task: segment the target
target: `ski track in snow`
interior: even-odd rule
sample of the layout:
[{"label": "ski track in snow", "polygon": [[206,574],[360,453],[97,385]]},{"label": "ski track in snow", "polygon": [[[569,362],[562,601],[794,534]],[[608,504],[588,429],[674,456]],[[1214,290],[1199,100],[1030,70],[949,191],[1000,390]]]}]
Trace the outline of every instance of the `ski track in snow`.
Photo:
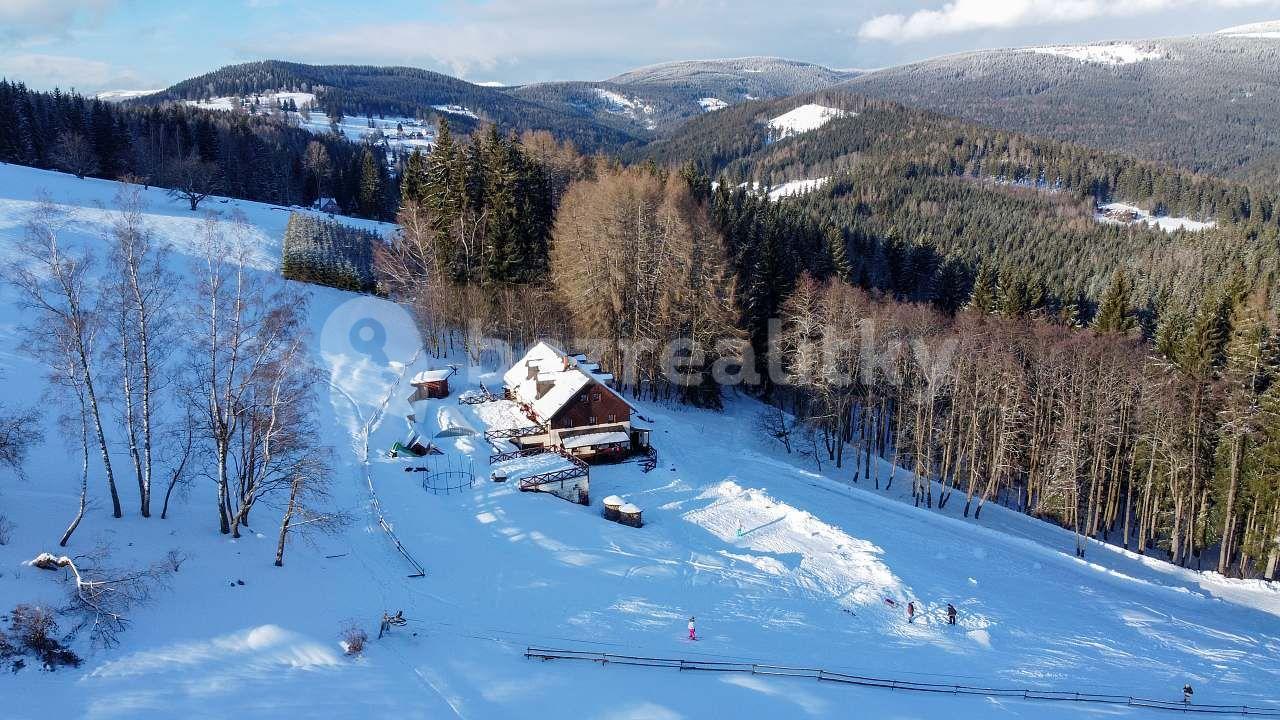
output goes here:
[{"label": "ski track in snow", "polygon": [[[290,544],[284,568],[271,567],[277,509],[262,510],[253,531],[235,542],[216,535],[208,485],[196,482],[168,520],[110,519],[102,506],[101,477],[90,481],[95,504],[73,542],[73,552],[110,542],[116,562],[148,563],[179,546],[190,558],[110,651],[85,649],[85,667],[73,671],[0,673],[0,690],[15,718],[219,718],[232,706],[238,717],[709,717],[732,707],[739,718],[824,717],[856,703],[866,716],[1075,718],[1087,708],[967,697],[911,695],[778,678],[687,673],[525,660],[526,645],[587,647],[634,654],[779,663],[906,678],[1126,693],[1175,699],[1183,681],[1195,684],[1197,701],[1267,704],[1280,677],[1280,593],[1273,587],[1188,571],[1092,542],[1085,561],[1070,555],[1071,534],[989,504],[979,521],[959,518],[963,497],[953,497],[945,511],[911,507],[908,476],[899,470],[890,491],[852,480],[854,469],[814,465],[755,436],[756,401],[729,395],[724,414],[643,403],[661,463],[648,475],[633,464],[593,467],[591,508],[487,481],[487,446],[475,437],[441,441],[446,454],[475,461],[476,486],[463,494],[430,496],[404,467],[425,461],[389,459],[384,451],[406,431],[406,376],[448,360],[417,356],[408,342],[387,355],[405,360],[390,369],[341,344],[351,318],[393,309],[366,298],[353,316],[350,293],[311,287],[312,329],[332,385],[319,393],[319,423],[335,454],[333,502],[357,519],[339,534]],[[54,576],[19,565],[60,533],[76,493],[75,471],[49,416],[47,438],[29,481],[0,481],[0,503],[17,525],[11,544],[0,547],[0,605],[61,599],[64,588]],[[0,165],[0,243],[12,244],[42,185],[68,209],[70,242],[98,244],[115,184]],[[209,209],[242,211],[256,234],[262,271],[274,271],[287,213],[259,204],[211,199]],[[175,272],[187,267],[187,239],[203,220],[153,190],[148,221],[176,249]],[[37,368],[11,350],[2,356],[8,400],[18,405],[38,400]],[[457,406],[456,394],[494,375],[456,375],[448,403],[477,427],[515,422],[508,407]],[[644,508],[646,527],[636,530],[600,519],[598,501],[612,493]],[[413,579],[370,512],[372,485],[389,523],[429,574]],[[347,658],[337,642],[340,629],[353,621],[372,634],[363,658]],[[410,623],[377,641],[377,617],[402,608]],[[1108,716],[1161,717],[1157,711],[1109,707]],[[685,621],[696,614],[701,640],[683,641]],[[944,625],[947,601],[961,609],[959,627]],[[0,321],[0,334],[10,335],[18,319],[11,309]],[[908,625],[903,614],[906,601],[916,601],[921,617]],[[887,483],[888,464],[874,459],[872,471]],[[3,288],[0,307],[13,308],[12,289]]]}]

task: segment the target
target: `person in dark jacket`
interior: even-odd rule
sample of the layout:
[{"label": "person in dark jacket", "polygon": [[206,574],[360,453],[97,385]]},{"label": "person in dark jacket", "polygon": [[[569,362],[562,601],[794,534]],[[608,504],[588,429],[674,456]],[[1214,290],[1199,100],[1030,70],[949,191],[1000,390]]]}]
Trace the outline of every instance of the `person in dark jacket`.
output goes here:
[{"label": "person in dark jacket", "polygon": [[915,606],[913,600],[907,604],[907,615],[909,623],[913,623],[915,615]]},{"label": "person in dark jacket", "polygon": [[949,603],[947,605],[948,625],[956,625],[957,611],[953,604]]}]

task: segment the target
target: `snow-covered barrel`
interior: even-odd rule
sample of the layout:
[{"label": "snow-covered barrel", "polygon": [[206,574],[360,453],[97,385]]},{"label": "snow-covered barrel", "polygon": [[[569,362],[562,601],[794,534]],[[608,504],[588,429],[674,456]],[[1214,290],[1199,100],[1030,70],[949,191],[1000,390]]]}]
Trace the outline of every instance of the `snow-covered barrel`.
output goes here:
[{"label": "snow-covered barrel", "polygon": [[642,510],[637,506],[630,503],[622,505],[619,509],[619,516],[618,521],[622,524],[638,528],[643,526],[642,515]]},{"label": "snow-covered barrel", "polygon": [[615,495],[607,496],[603,501],[603,516],[607,519],[615,522],[619,520],[620,514],[620,508],[624,505],[624,501],[619,497]]}]

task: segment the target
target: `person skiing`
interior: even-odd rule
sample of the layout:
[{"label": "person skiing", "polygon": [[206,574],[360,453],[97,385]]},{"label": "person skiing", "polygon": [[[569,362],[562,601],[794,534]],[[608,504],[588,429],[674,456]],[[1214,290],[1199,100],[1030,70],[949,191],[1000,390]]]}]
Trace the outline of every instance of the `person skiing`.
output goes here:
[{"label": "person skiing", "polygon": [[915,615],[915,606],[913,600],[907,604],[907,611],[908,623],[913,623]]},{"label": "person skiing", "polygon": [[1184,684],[1183,693],[1183,700],[1184,704],[1190,704],[1194,691],[1190,684]]},{"label": "person skiing", "polygon": [[697,641],[696,632],[696,628],[695,617],[690,616],[688,623],[689,640],[693,641]]},{"label": "person skiing", "polygon": [[951,625],[956,625],[957,611],[953,604],[949,603],[947,604],[948,624]]}]

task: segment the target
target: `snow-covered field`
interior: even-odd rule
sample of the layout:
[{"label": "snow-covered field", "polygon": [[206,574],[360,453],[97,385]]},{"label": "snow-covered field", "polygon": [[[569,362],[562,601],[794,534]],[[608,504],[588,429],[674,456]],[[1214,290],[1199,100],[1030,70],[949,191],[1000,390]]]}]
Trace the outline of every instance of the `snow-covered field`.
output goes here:
[{"label": "snow-covered field", "polygon": [[713,112],[728,107],[728,103],[715,97],[705,97],[698,100],[700,106],[704,112]]},{"label": "snow-covered field", "polygon": [[[1183,682],[1196,686],[1196,701],[1275,707],[1280,670],[1280,593],[1275,588],[1180,569],[1095,543],[1084,561],[1071,555],[1071,534],[995,506],[978,521],[960,519],[956,500],[944,511],[913,508],[901,470],[889,491],[853,481],[854,469],[815,465],[760,437],[753,427],[756,401],[731,395],[723,413],[641,403],[661,464],[647,475],[633,464],[594,467],[590,508],[488,481],[488,447],[476,435],[442,439],[445,456],[395,461],[383,453],[409,429],[407,377],[442,360],[420,357],[409,316],[391,303],[321,288],[310,288],[316,355],[330,381],[319,397],[324,440],[335,448],[333,503],[356,517],[342,533],[292,545],[283,568],[272,567],[275,518],[264,512],[253,532],[234,542],[216,531],[211,487],[198,482],[166,521],[135,518],[125,485],[126,519],[110,519],[99,478],[90,485],[95,505],[73,541],[73,553],[110,542],[117,561],[146,563],[177,547],[189,557],[170,586],[137,612],[117,649],[91,650],[78,671],[0,673],[5,718],[202,718],[389,717],[778,718],[856,715],[879,718],[995,718],[1162,717],[1156,710],[858,688],[808,679],[525,659],[527,645],[706,660],[749,660],[924,681],[1114,693],[1178,700]],[[57,576],[21,564],[41,550],[52,549],[75,503],[77,466],[47,417],[48,439],[30,464],[28,481],[0,473],[0,508],[16,525],[10,544],[0,547],[0,605],[56,600],[64,590]],[[67,243],[100,244],[114,184],[0,164],[0,246],[12,247],[41,188],[68,211]],[[39,373],[14,346],[14,291],[0,287],[3,392],[12,405],[39,401]],[[244,212],[260,241],[262,272],[272,272],[288,213],[262,204],[210,200],[209,210]],[[509,405],[458,406],[457,393],[495,376],[466,371],[450,380],[454,396],[418,407],[420,415],[449,404],[477,429],[517,422]],[[148,220],[176,249],[175,270],[183,269],[196,216],[154,190]],[[353,660],[343,654],[337,633],[351,621],[375,635],[380,614],[402,609],[409,622]],[[476,486],[444,496],[426,493],[409,466],[464,467],[473,465]],[[638,530],[602,520],[598,499],[614,494],[643,508],[646,526]],[[382,353],[351,347],[350,330],[364,318],[375,318],[389,330]],[[418,578],[376,522],[370,487],[394,532],[428,574]],[[949,601],[960,609],[958,626],[946,626],[942,612]],[[700,641],[683,639],[688,617],[697,616]],[[901,607],[915,601],[923,614],[909,625]],[[872,469],[887,481],[888,467],[877,460]]]},{"label": "snow-covered field", "polygon": [[1101,205],[1095,216],[1098,221],[1107,224],[1128,225],[1140,223],[1171,233],[1180,230],[1199,232],[1216,227],[1215,221],[1199,221],[1184,217],[1155,216],[1136,206],[1119,202]]},{"label": "snow-covered field", "polygon": [[815,130],[825,125],[833,119],[856,115],[841,109],[811,103],[800,106],[788,112],[769,120],[767,124],[771,131],[775,140],[779,140],[790,136]]},{"label": "snow-covered field", "polygon": [[1158,47],[1150,45],[1136,45],[1128,43],[1107,43],[1105,44],[1069,46],[1056,46],[1028,48],[1029,52],[1065,57],[1083,62],[1111,65],[1125,65],[1164,58],[1166,53]]},{"label": "snow-covered field", "polygon": [[773,200],[806,194],[822,187],[830,181],[830,177],[813,178],[791,181],[771,187],[768,192],[768,197]]}]

